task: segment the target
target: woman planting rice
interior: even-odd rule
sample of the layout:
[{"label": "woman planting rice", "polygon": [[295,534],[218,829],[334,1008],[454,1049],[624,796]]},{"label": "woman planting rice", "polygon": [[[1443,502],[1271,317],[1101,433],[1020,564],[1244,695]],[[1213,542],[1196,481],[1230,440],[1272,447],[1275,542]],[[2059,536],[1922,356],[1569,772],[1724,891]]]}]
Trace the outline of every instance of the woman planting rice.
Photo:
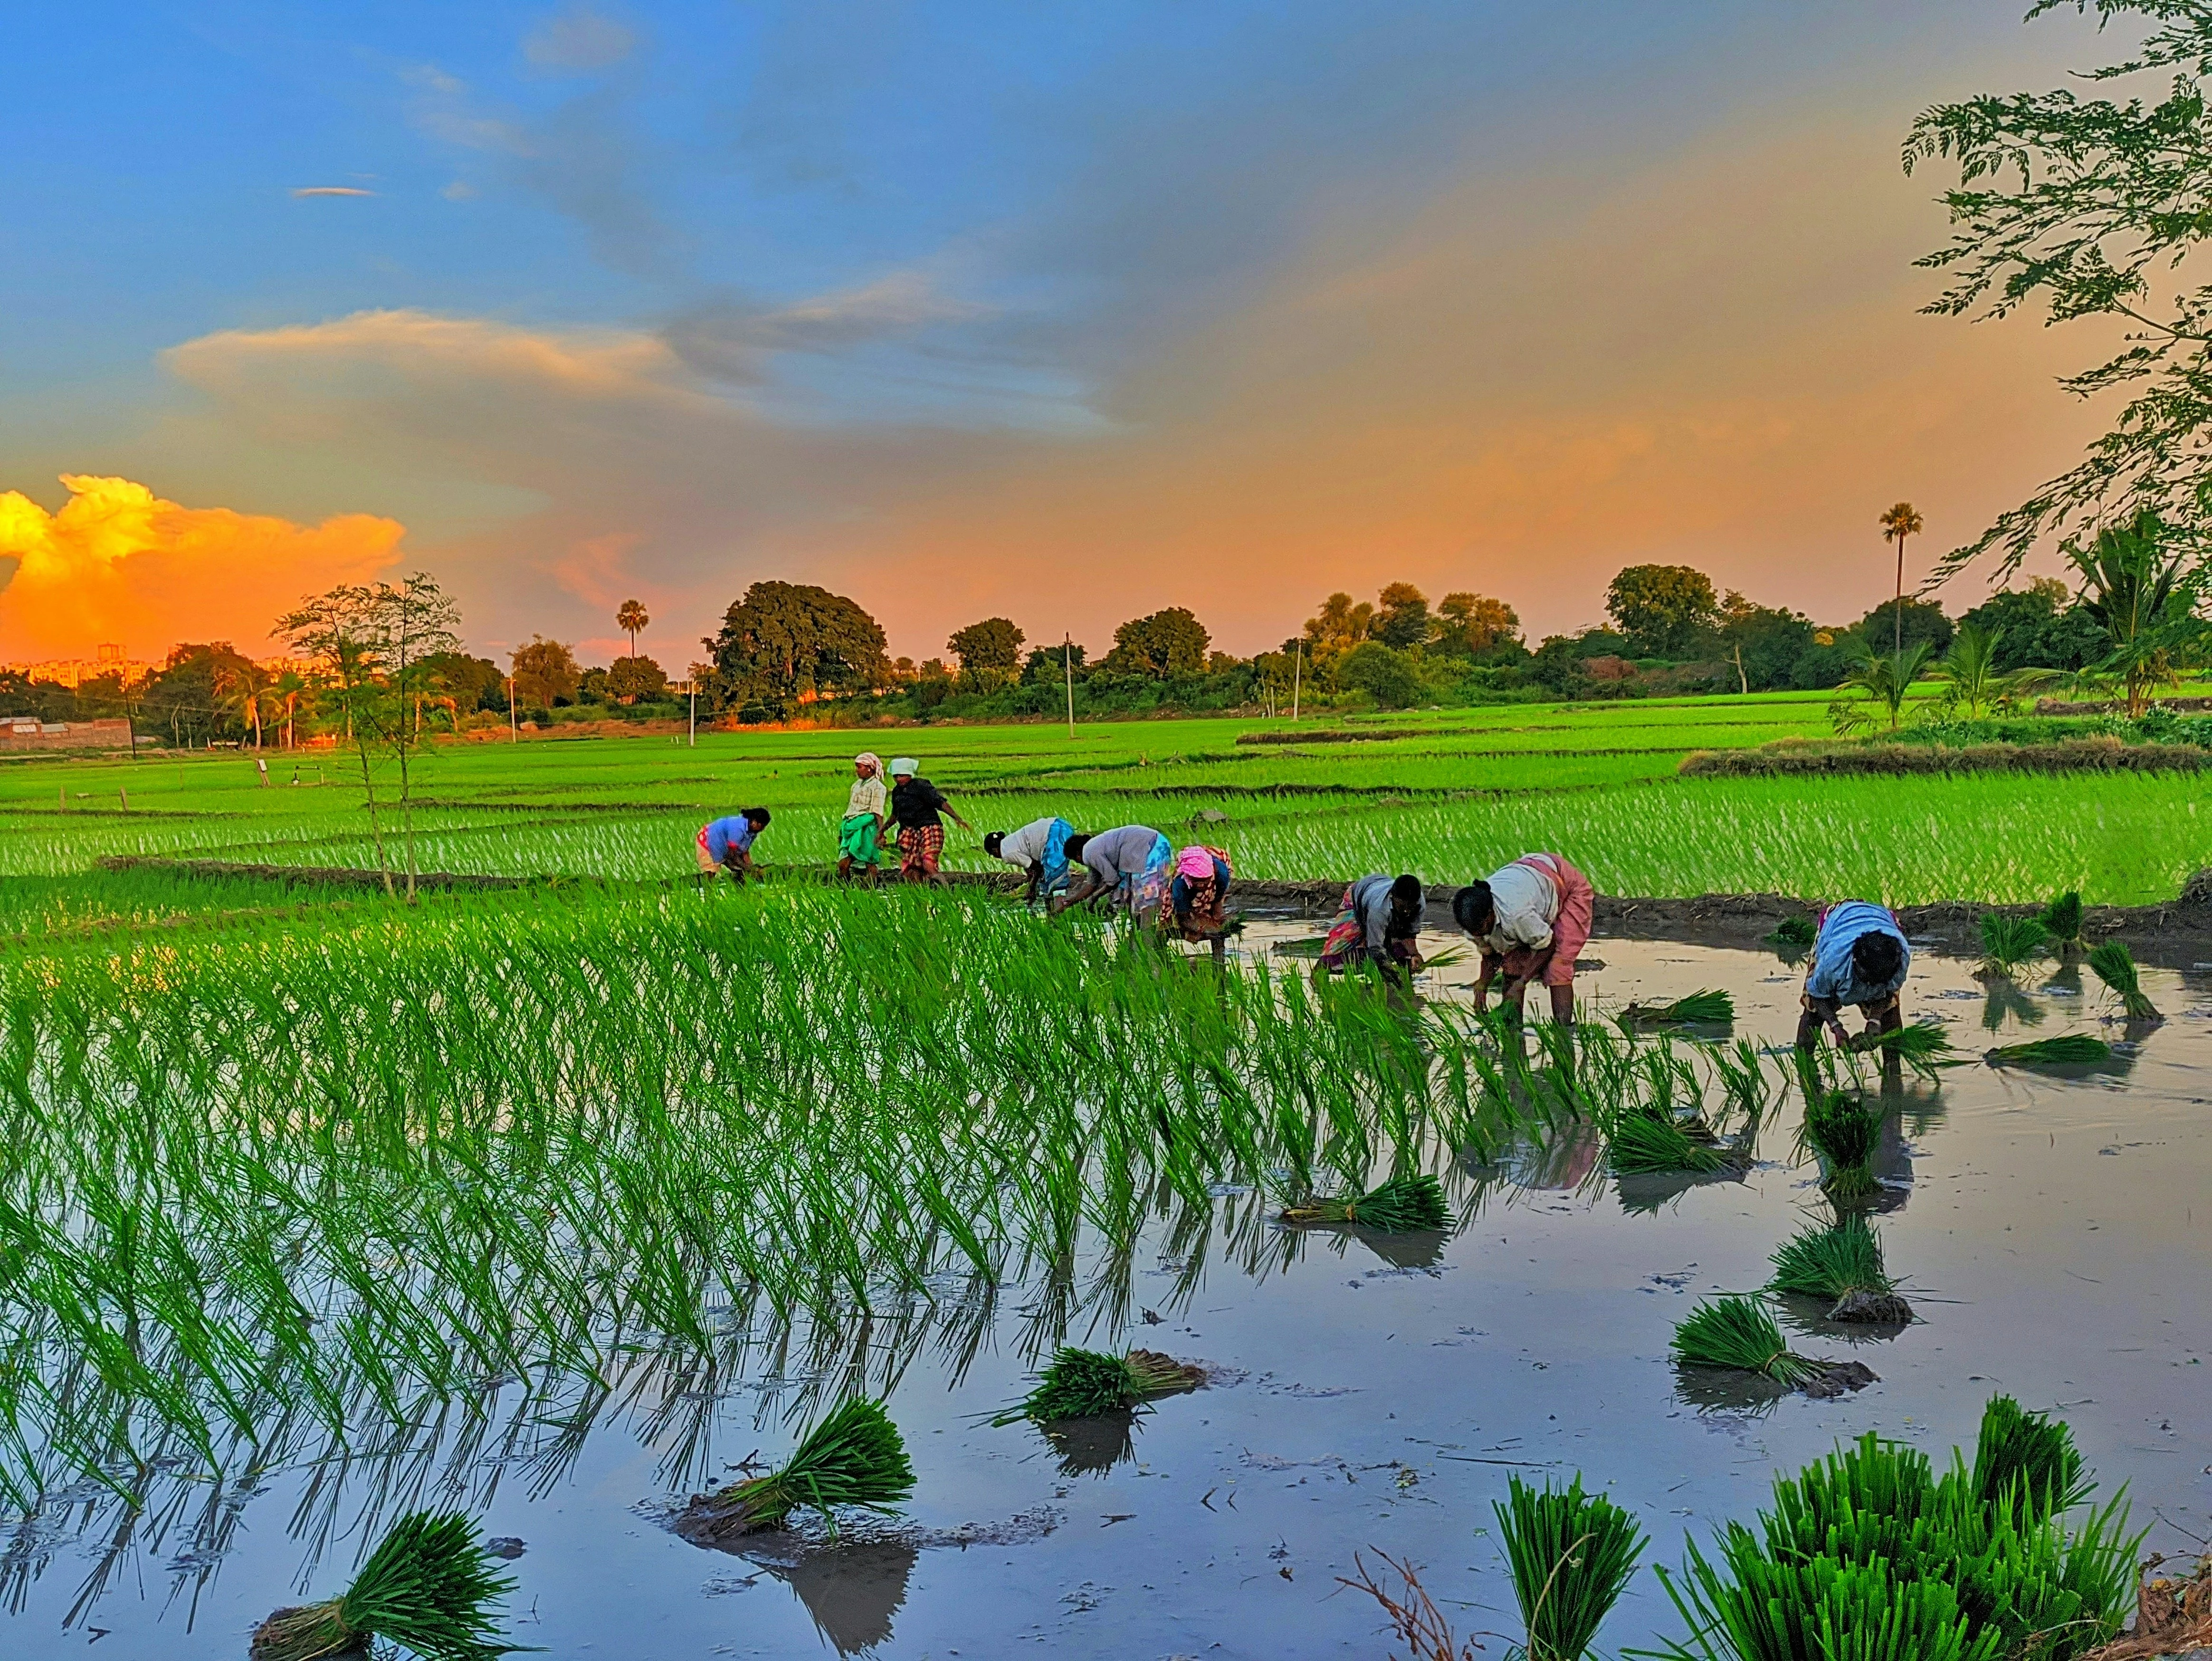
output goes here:
[{"label": "woman planting rice", "polygon": [[985,835],[983,845],[986,854],[1026,871],[1028,881],[1024,896],[1024,904],[1032,904],[1041,897],[1048,902],[1066,891],[1070,883],[1069,842],[1077,836],[1073,828],[1063,818],[1049,817],[1035,820],[1012,833],[995,831]]},{"label": "woman planting rice", "polygon": [[948,816],[965,831],[972,828],[951,806],[947,798],[929,781],[918,776],[918,763],[911,757],[899,757],[890,764],[895,782],[890,796],[890,816],[899,827],[897,840],[902,879],[908,882],[925,882],[944,886],[944,879],[939,867],[945,837],[941,815]]},{"label": "woman planting rice", "polygon": [[1820,918],[1803,995],[1796,1043],[1802,1052],[1811,1052],[1819,1030],[1825,1025],[1840,1046],[1853,1045],[1839,1019],[1844,1004],[1857,1006],[1868,1024],[1858,1044],[1863,1048],[1902,1025],[1899,994],[1911,958],[1909,945],[1889,910],[1869,902],[1846,900],[1826,909]]},{"label": "woman planting rice", "polygon": [[1363,964],[1373,964],[1386,973],[1417,972],[1425,964],[1417,946],[1425,902],[1425,891],[1419,877],[1408,873],[1392,878],[1377,873],[1357,879],[1346,890],[1338,916],[1325,940],[1319,966],[1322,973],[1340,972]]},{"label": "woman planting rice", "polygon": [[1228,925],[1227,898],[1232,874],[1231,862],[1225,850],[1206,845],[1194,845],[1182,849],[1175,862],[1175,873],[1169,885],[1168,903],[1160,914],[1162,930],[1188,941],[1210,943],[1216,958],[1224,957]]},{"label": "woman planting rice", "polygon": [[748,874],[752,873],[751,849],[758,835],[771,821],[771,814],[766,807],[744,808],[740,814],[717,818],[701,827],[696,839],[698,869],[702,877],[710,877],[718,870],[726,870],[733,881],[741,886]]},{"label": "woman planting rice", "polygon": [[1104,893],[1109,907],[1124,907],[1139,924],[1152,922],[1165,898],[1172,857],[1172,848],[1167,837],[1146,825],[1130,824],[1085,838],[1070,838],[1066,851],[1083,864],[1082,882],[1056,904],[1056,911]]},{"label": "woman planting rice", "polygon": [[849,878],[856,866],[873,879],[881,863],[884,830],[888,812],[888,792],[883,778],[883,763],[874,752],[863,752],[854,757],[855,782],[850,788],[847,809],[840,825],[838,877]]},{"label": "woman planting rice", "polygon": [[1454,917],[1459,927],[1475,940],[1481,953],[1481,970],[1474,989],[1476,1009],[1486,1007],[1490,984],[1502,976],[1500,999],[1516,1019],[1522,1014],[1528,987],[1540,983],[1547,989],[1555,1022],[1571,1026],[1574,1017],[1573,979],[1577,956],[1589,938],[1594,918],[1594,889],[1583,873],[1555,853],[1527,854],[1483,881],[1468,885],[1454,897]]}]

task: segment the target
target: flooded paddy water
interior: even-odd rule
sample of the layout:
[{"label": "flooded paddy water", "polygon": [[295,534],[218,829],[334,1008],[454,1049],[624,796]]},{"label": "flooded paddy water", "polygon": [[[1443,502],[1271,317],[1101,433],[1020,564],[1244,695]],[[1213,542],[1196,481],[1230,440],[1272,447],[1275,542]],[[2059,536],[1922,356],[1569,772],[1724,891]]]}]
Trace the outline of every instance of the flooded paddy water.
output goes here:
[{"label": "flooded paddy water", "polygon": [[[1086,1262],[1071,1279],[1088,1300],[1027,1282],[979,1304],[961,1283],[913,1327],[880,1317],[761,1360],[743,1381],[651,1415],[604,1404],[520,1444],[441,1445],[437,1457],[290,1463],[216,1484],[179,1465],[136,1515],[89,1482],[49,1504],[0,1548],[0,1654],[235,1658],[270,1609],[343,1585],[386,1500],[459,1504],[514,1547],[512,1640],[568,1657],[763,1656],[1380,1657],[1390,1649],[1372,1601],[1336,1583],[1370,1548],[1411,1562],[1457,1627],[1498,1654],[1519,1629],[1491,1509],[1511,1475],[1583,1479],[1638,1516],[1653,1544],[1599,1640],[1610,1652],[1680,1631],[1650,1567],[1765,1502],[1770,1479],[1869,1429],[1948,1459],[1998,1390],[2066,1419],[2107,1494],[2124,1482],[2155,1549],[2212,1536],[2212,964],[2204,974],[2147,969],[2144,987],[2169,1017],[2106,1068],[2065,1075],[1970,1066],[1902,1086],[1877,1159],[1886,1259],[1920,1317],[1903,1331],[1830,1327],[1815,1307],[1793,1312],[1792,1348],[1866,1361],[1880,1382],[1836,1400],[1720,1391],[1668,1360],[1670,1331],[1701,1294],[1758,1288],[1775,1246],[1826,1211],[1811,1163],[1794,1161],[1795,1098],[1767,1128],[1741,1180],[1610,1177],[1598,1138],[1566,1133],[1461,1173],[1466,1224],[1449,1238],[1310,1229],[1285,1240],[1249,1190],[1221,1193],[1207,1239],[1161,1226],[1121,1262]],[[671,1526],[686,1495],[792,1445],[791,1404],[810,1391],[826,1407],[854,1356],[896,1376],[887,1398],[919,1479],[902,1521],[852,1523],[834,1547],[808,1536],[757,1536],[725,1551],[696,1546]],[[1793,1033],[1799,973],[1766,953],[1600,937],[1582,991],[1604,1010],[1718,986],[1735,996],[1735,1034],[1784,1045]],[[992,1427],[1063,1329],[1070,1342],[1159,1350],[1209,1370],[1207,1387],[1053,1441],[1030,1424]],[[1922,956],[1907,989],[1907,1018],[1941,1017],[1961,1050],[2096,1026],[2100,989],[2039,968],[2019,994],[1988,995],[1961,961]],[[1244,952],[1310,936],[1308,922],[1253,925]],[[1459,964],[1424,981],[1428,997],[1462,998],[1473,969]]]}]

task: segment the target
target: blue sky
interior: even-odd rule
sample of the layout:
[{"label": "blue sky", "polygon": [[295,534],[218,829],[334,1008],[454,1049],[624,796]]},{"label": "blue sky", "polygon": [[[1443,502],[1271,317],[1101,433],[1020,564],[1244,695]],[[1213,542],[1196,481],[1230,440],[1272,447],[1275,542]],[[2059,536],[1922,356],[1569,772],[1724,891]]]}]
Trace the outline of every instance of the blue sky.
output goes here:
[{"label": "blue sky", "polygon": [[[2083,351],[1914,317],[1929,284],[1908,265],[1942,230],[1929,182],[1899,175],[1896,143],[1930,99],[2050,82],[2106,52],[2074,17],[2023,26],[2011,4],[1639,3],[1317,6],[113,4],[43,7],[11,26],[17,73],[0,114],[11,231],[0,252],[0,486],[58,508],[62,472],[139,479],[166,501],[312,523],[351,513],[399,520],[409,559],[450,573],[483,645],[544,633],[607,643],[607,595],[634,587],[672,617],[671,661],[753,577],[827,581],[856,593],[917,655],[985,608],[1056,639],[1169,603],[1195,559],[1226,575],[1285,574],[1294,591],[1221,596],[1216,630],[1241,650],[1280,639],[1330,587],[1370,589],[1394,576],[1500,593],[1544,629],[1587,621],[1614,565],[1703,550],[1718,577],[1827,614],[1868,603],[1826,570],[1888,501],[1921,489],[1953,538],[2064,459],[2079,431],[2047,380]],[[1844,338],[1871,381],[1866,344],[1990,404],[1943,465],[1920,437],[1883,456],[1845,362],[1802,362]],[[1698,508],[1680,474],[1703,465],[1762,478],[1736,519]],[[23,594],[0,590],[0,646],[38,634]],[[1824,441],[1863,477],[1847,496],[1816,465]],[[1577,586],[1524,581],[1537,557],[1564,557]],[[1583,469],[1591,509],[1562,515],[1558,496]]]}]

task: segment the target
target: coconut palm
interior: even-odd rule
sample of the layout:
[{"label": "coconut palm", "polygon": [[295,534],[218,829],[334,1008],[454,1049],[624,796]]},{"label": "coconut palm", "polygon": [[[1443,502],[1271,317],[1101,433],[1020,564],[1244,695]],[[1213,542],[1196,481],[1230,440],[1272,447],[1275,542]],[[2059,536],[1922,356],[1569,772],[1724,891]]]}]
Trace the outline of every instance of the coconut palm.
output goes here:
[{"label": "coconut palm", "polygon": [[641,601],[633,599],[623,601],[615,616],[617,626],[629,634],[631,640],[631,657],[636,657],[636,637],[649,624],[650,618]]},{"label": "coconut palm", "polygon": [[1882,514],[1879,520],[1884,539],[1895,543],[1898,551],[1896,589],[1894,651],[1902,655],[1902,587],[1906,540],[1911,535],[1920,533],[1924,528],[1923,518],[1909,502],[1899,502]]},{"label": "coconut palm", "polygon": [[243,723],[251,729],[255,750],[262,748],[262,711],[270,682],[268,673],[248,660],[241,657],[219,664],[215,674],[213,690],[221,706],[235,711]]},{"label": "coconut palm", "polygon": [[[1903,712],[1912,685],[1926,666],[1932,648],[1923,640],[1902,651],[1885,655],[1863,644],[1838,690],[1839,696],[1830,708],[1830,716],[1839,732],[1863,731],[1874,727],[1883,715],[1892,733],[1902,724]],[[1846,695],[1856,692],[1860,696],[1855,703]]]},{"label": "coconut palm", "polygon": [[2183,558],[2163,554],[2166,529],[2155,514],[2147,509],[2126,525],[2104,527],[2088,549],[2073,551],[2069,557],[2083,580],[2081,604],[2106,633],[2113,651],[2100,666],[2122,677],[2128,715],[2141,716],[2153,686],[2175,678],[2172,652],[2178,628],[2190,621],[2191,596],[2182,582]]}]

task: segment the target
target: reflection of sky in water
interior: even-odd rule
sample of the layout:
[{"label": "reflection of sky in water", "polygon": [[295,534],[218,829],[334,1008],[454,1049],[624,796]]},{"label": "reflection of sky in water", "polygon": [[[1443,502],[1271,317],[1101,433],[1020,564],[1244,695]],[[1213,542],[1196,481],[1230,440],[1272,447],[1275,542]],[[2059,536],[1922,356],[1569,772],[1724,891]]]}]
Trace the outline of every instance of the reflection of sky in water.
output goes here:
[{"label": "reflection of sky in water", "polygon": [[[1877,1226],[1922,1322],[1890,1339],[1830,1328],[1809,1305],[1780,1311],[1797,1350],[1865,1360],[1883,1382],[1839,1402],[1683,1387],[1664,1358],[1671,1326],[1700,1294],[1759,1286],[1772,1247],[1824,1210],[1810,1170],[1786,1165],[1796,1112],[1787,1108],[1745,1177],[1635,1194],[1603,1174],[1596,1139],[1568,1133],[1455,1178],[1480,1199],[1458,1238],[1387,1241],[1321,1229],[1287,1238],[1255,1218],[1258,1196],[1222,1197],[1209,1250],[1162,1234],[1133,1255],[1131,1284],[1101,1297],[1089,1263],[1060,1286],[1011,1287],[901,1347],[889,1321],[784,1360],[783,1376],[830,1389],[858,1363],[902,1363],[890,1401],[919,1473],[914,1519],[939,1530],[1054,1505],[1064,1520],[1042,1541],[921,1548],[882,1543],[743,1573],[657,1526],[671,1444],[697,1433],[700,1469],[790,1445],[789,1429],[755,1413],[793,1396],[744,1385],[703,1429],[675,1415],[651,1446],[617,1409],[574,1445],[541,1499],[520,1476],[499,1482],[495,1438],[464,1465],[489,1532],[527,1539],[514,1639],[567,1653],[635,1657],[1001,1654],[1036,1639],[1054,1656],[1372,1654],[1373,1615],[1328,1593],[1358,1548],[1410,1555],[1437,1597],[1472,1603],[1462,1626],[1507,1628],[1512,1603],[1488,1511],[1509,1475],[1583,1474],[1642,1516],[1659,1561],[1679,1560],[1683,1532],[1752,1512],[1778,1463],[1798,1463],[1868,1428],[1945,1454],[1996,1389],[2065,1413],[2108,1492],[2128,1481],[2138,1518],[2212,1534],[2212,1455],[2201,1430],[2212,1320],[2205,981],[2146,970],[2146,988],[2171,1017],[2123,1069],[2070,1077],[1963,1067],[1936,1092],[1909,1081],[1876,1168],[1906,1188]],[[17,1536],[0,1646],[10,1658],[79,1653],[95,1628],[101,1658],[235,1657],[252,1621],[296,1596],[318,1543],[286,1532],[336,1473],[278,1470],[240,1488],[179,1482],[167,1511],[125,1523],[89,1489]],[[1065,1446],[1026,1425],[991,1429],[981,1417],[1024,1393],[1033,1343],[1066,1320],[1073,1342],[1143,1345],[1231,1370],[1225,1382]],[[1738,1034],[1786,1043],[1802,974],[1768,955],[1600,938],[1583,989],[1604,1008],[1722,985],[1736,995]],[[1907,1019],[1941,1018],[1962,1050],[2083,1027],[2104,1004],[2096,983],[2032,970],[2025,993],[1994,1001],[1961,962],[1922,958],[1907,993]],[[1609,1650],[1678,1629],[1648,1573],[1601,1639]],[[350,1518],[389,1471],[358,1460],[322,1548],[350,1563]],[[213,1516],[214,1554],[163,1572],[198,1524]],[[1455,996],[1474,971],[1465,963],[1425,983],[1431,995]],[[1244,953],[1315,925],[1255,924]],[[103,1572],[108,1589],[64,1634],[64,1616]],[[325,1567],[307,1573],[319,1593],[344,1577]]]}]

